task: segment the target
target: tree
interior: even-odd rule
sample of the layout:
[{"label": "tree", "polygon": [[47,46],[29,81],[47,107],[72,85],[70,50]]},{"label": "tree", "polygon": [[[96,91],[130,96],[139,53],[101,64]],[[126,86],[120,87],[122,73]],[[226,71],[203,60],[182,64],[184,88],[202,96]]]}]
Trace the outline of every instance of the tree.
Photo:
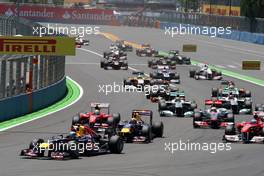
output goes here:
[{"label": "tree", "polygon": [[264,5],[264,1],[262,0],[241,0],[241,15],[244,16],[245,16],[251,19],[258,18],[264,18],[264,10],[263,12]]}]

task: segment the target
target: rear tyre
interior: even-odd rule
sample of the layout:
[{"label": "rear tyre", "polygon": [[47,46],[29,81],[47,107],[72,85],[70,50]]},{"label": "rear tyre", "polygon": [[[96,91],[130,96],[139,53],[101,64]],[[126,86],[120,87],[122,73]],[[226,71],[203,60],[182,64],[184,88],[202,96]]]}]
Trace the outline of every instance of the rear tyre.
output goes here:
[{"label": "rear tyre", "polygon": [[152,131],[156,137],[163,137],[163,133],[164,127],[163,122],[155,122],[152,127]]},{"label": "rear tyre", "polygon": [[190,78],[194,78],[195,74],[195,70],[190,70],[189,75]]}]

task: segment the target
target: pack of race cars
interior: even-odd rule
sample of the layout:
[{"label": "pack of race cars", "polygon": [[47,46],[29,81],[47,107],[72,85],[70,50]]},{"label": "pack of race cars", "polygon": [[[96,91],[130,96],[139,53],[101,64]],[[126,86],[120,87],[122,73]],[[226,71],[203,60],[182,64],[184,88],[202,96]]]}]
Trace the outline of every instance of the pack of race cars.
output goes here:
[{"label": "pack of race cars", "polygon": [[[197,103],[193,100],[188,100],[185,95],[184,91],[177,88],[177,84],[180,84],[180,75],[176,71],[176,64],[191,64],[190,58],[180,55],[178,50],[170,50],[168,56],[159,57],[159,52],[147,44],[136,50],[136,56],[156,57],[148,61],[148,67],[153,70],[148,74],[143,71],[133,71],[132,76],[124,79],[123,82],[124,87],[144,87],[149,86],[149,90],[145,96],[151,102],[156,104],[160,117],[188,117],[192,118],[193,124],[193,128],[208,128],[215,129],[224,128],[225,132],[222,141],[227,142],[256,143],[264,143],[264,104],[257,104],[253,110],[253,103],[250,91],[245,89],[236,87],[235,82],[223,80],[222,73],[206,64],[198,64],[195,69],[190,69],[189,73],[189,77],[198,80],[221,80],[219,87],[212,89],[210,99],[205,100],[205,108],[201,109],[197,107]],[[110,113],[110,104],[106,103],[91,103],[89,112],[81,112],[75,115],[72,119],[71,129],[67,135],[60,135],[49,138],[46,142],[44,139],[35,139],[30,143],[28,148],[22,150],[20,155],[25,157],[34,158],[65,159],[75,159],[81,156],[86,156],[104,153],[122,153],[124,145],[124,143],[149,143],[156,137],[163,137],[164,126],[162,121],[153,122],[153,111],[144,109],[136,109],[132,111],[130,120],[122,120],[120,113]],[[128,70],[127,52],[132,52],[134,48],[123,41],[117,41],[109,47],[109,51],[103,53],[103,58],[100,63],[100,67],[106,70],[110,68]],[[249,122],[235,123],[235,116],[240,114],[253,114],[253,119]],[[76,39],[76,45],[85,45],[90,42],[79,39]],[[80,146],[87,146],[84,148],[80,148]],[[155,89],[150,89],[155,86]]]}]

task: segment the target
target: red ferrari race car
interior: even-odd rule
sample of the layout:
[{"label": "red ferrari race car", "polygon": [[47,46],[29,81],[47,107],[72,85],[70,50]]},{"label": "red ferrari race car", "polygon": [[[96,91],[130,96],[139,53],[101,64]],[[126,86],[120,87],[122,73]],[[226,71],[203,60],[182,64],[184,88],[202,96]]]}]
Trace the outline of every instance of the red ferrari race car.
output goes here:
[{"label": "red ferrari race car", "polygon": [[252,120],[247,122],[238,123],[235,125],[228,125],[225,130],[225,133],[223,137],[223,141],[226,142],[230,142],[253,143],[264,143],[264,126],[263,119],[264,115],[263,112],[255,112]]},{"label": "red ferrari race car", "polygon": [[197,111],[195,110],[193,118],[193,127],[196,128],[208,128],[217,129],[221,128],[234,124],[234,116],[232,112],[233,111],[227,110],[218,106],[222,104],[218,100],[214,101],[210,100],[206,100],[205,103],[206,105],[210,105],[211,107],[202,111],[203,110]]},{"label": "red ferrari race car", "polygon": [[[90,124],[88,125],[95,129],[103,128],[107,128],[110,126],[116,126],[120,121],[120,115],[121,114],[117,113],[110,114],[110,104],[108,103],[91,103],[90,108],[91,106],[91,110],[90,112],[80,113],[76,116],[73,117],[72,121],[72,125],[79,124]],[[105,108],[106,112],[102,112]]]}]

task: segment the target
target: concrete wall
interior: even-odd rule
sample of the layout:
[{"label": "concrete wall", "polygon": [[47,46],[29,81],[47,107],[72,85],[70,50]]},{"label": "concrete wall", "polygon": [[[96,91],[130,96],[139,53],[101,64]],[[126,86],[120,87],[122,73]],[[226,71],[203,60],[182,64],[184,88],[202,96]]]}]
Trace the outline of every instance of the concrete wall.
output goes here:
[{"label": "concrete wall", "polygon": [[18,117],[41,109],[55,103],[56,102],[61,99],[66,95],[67,91],[66,82],[66,78],[63,78],[62,80],[54,84],[49,86],[42,89],[37,90],[31,93],[29,93],[3,99],[0,102],[0,122],[3,121]]}]

